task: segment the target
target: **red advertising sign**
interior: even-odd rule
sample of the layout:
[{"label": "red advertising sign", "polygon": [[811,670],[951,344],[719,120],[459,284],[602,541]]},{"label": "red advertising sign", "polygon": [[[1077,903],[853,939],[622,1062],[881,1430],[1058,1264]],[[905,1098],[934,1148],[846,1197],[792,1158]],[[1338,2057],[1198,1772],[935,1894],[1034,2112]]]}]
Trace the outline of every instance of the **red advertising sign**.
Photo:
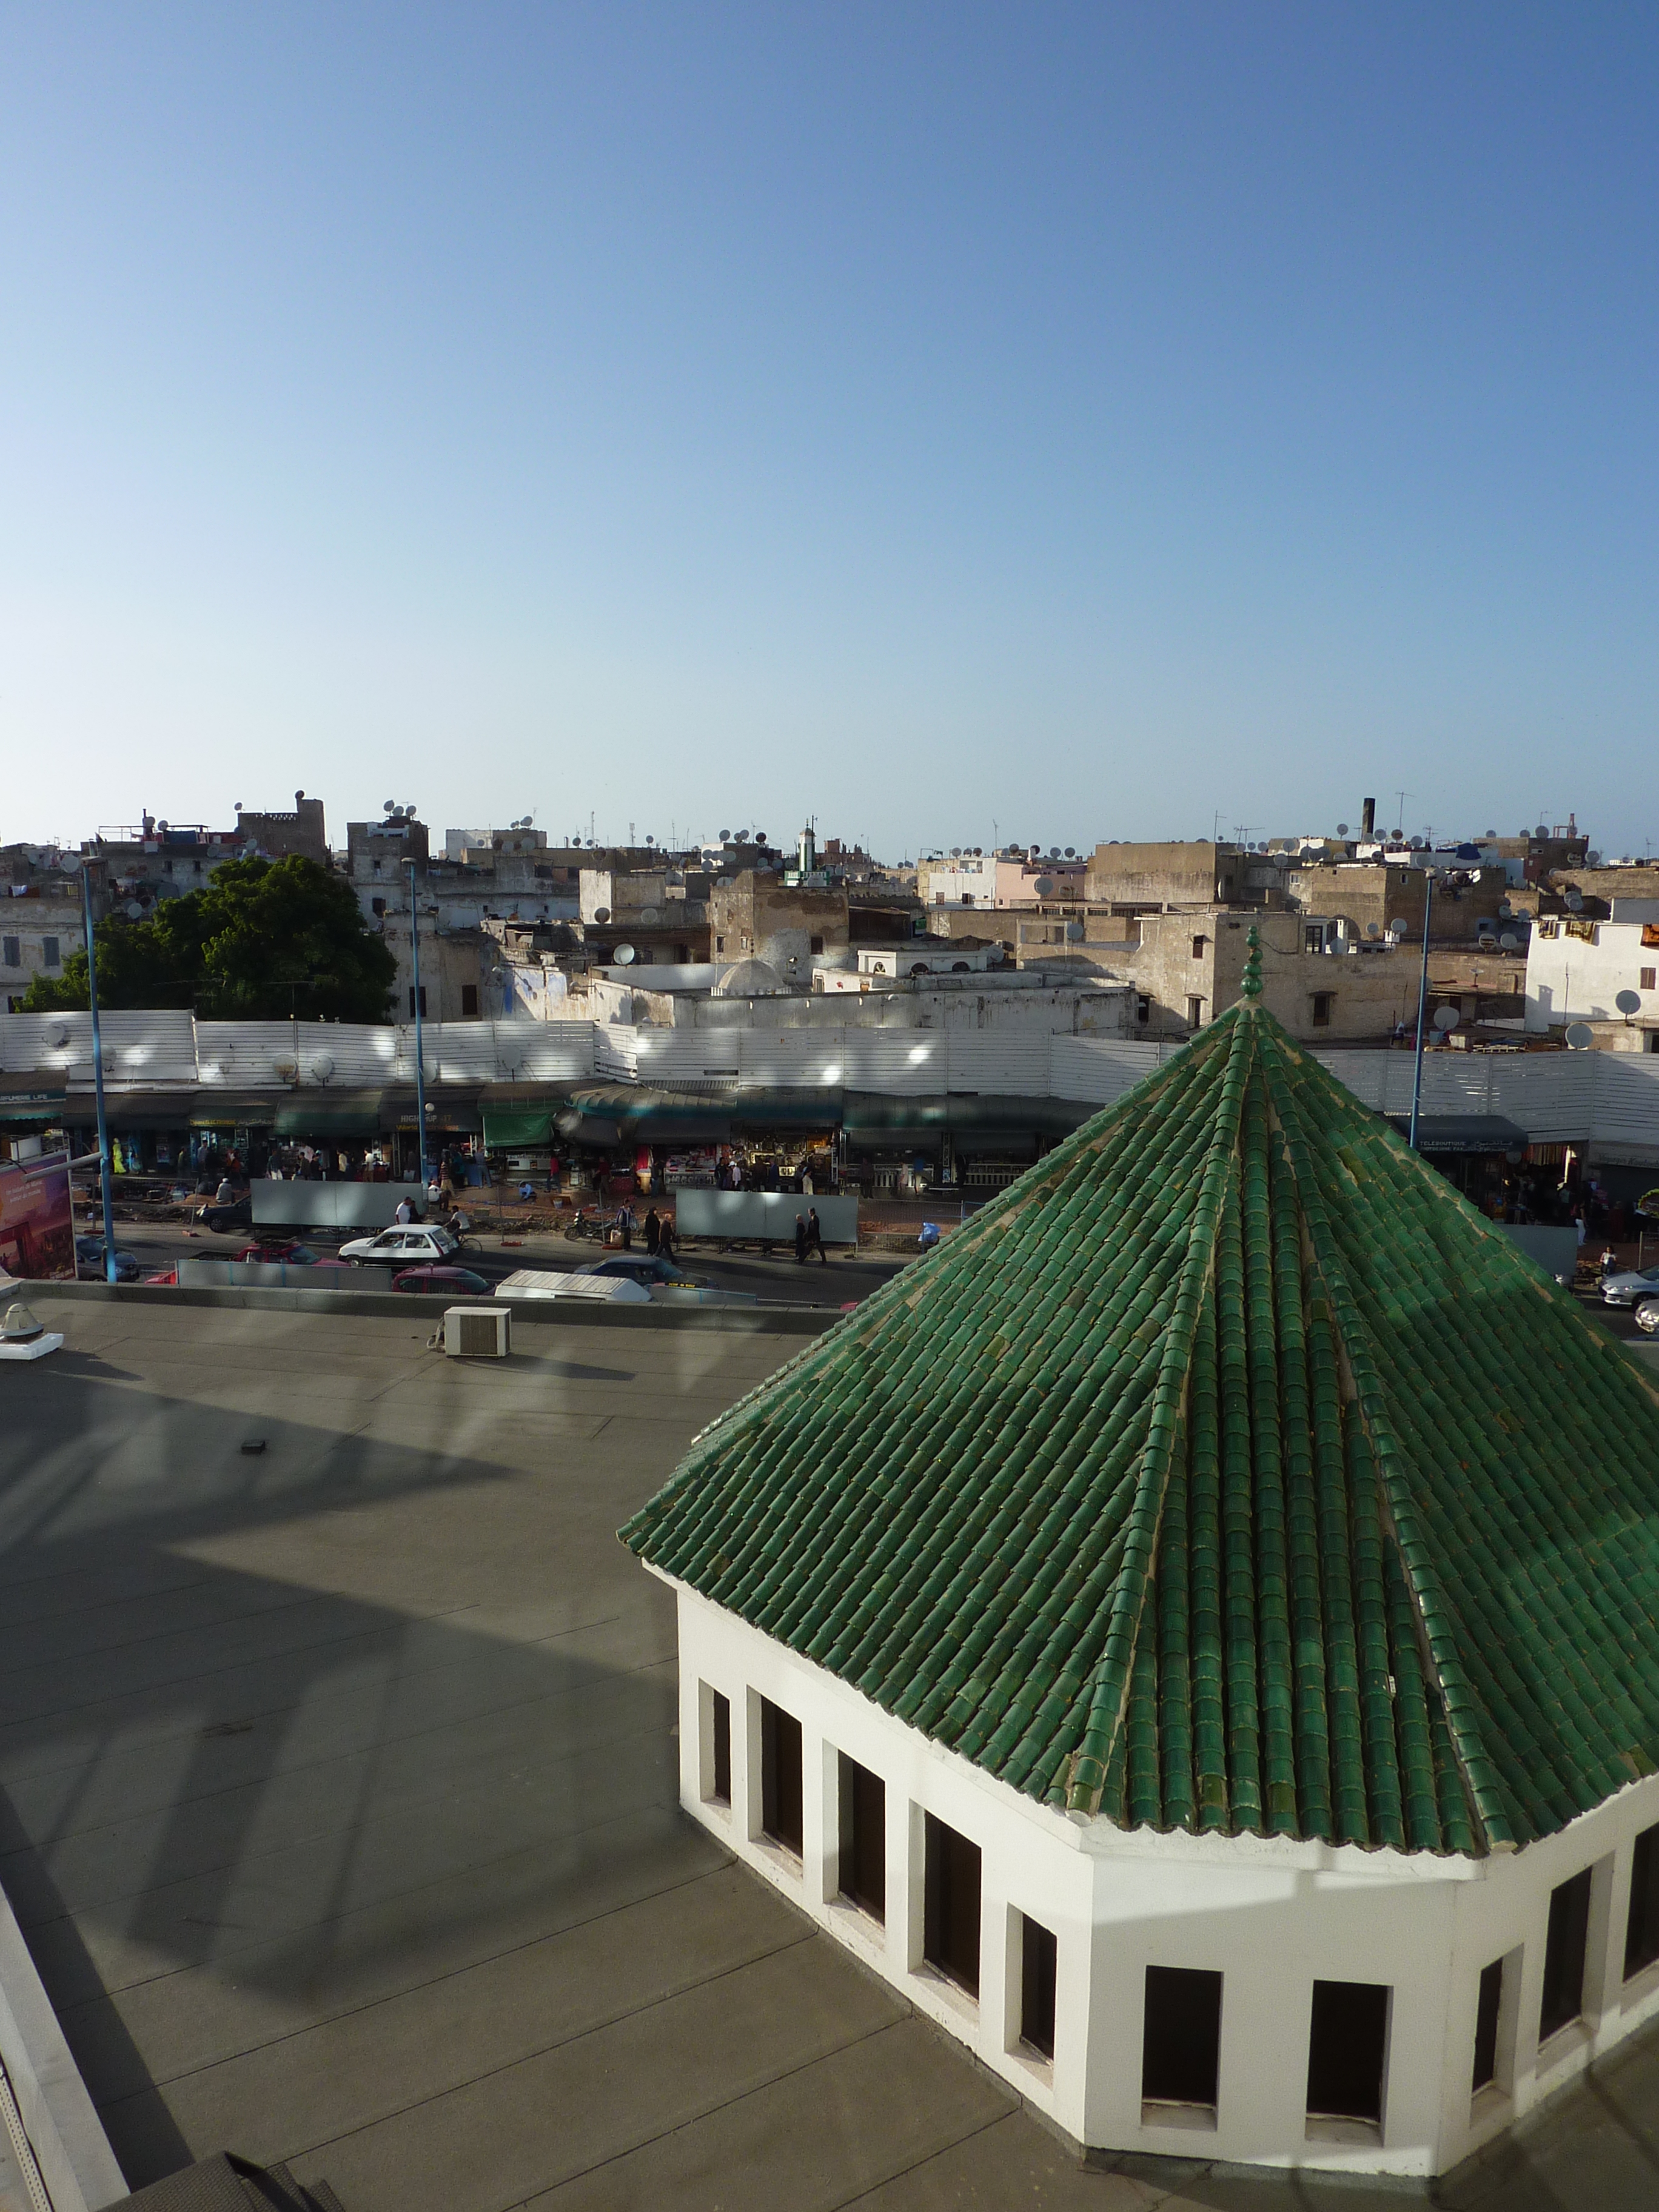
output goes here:
[{"label": "red advertising sign", "polygon": [[72,1276],[75,1267],[68,1152],[59,1152],[31,1158],[0,1163],[0,1267],[14,1277],[36,1279]]}]

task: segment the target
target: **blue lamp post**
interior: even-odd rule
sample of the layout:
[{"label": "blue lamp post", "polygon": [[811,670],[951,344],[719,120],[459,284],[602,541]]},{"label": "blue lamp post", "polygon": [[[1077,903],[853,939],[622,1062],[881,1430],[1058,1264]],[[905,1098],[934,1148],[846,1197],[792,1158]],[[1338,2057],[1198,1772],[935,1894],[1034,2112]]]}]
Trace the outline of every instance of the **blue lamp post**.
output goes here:
[{"label": "blue lamp post", "polygon": [[428,1182],[424,1083],[422,994],[419,953],[416,860],[411,857],[404,862],[409,872],[414,1013],[417,1133],[417,1153],[422,1206],[424,1210]]},{"label": "blue lamp post", "polygon": [[118,1279],[112,1218],[112,1158],[107,1127],[95,969],[94,934],[92,909],[89,867],[83,854],[82,867],[84,928],[87,957],[104,1241],[106,1279],[113,1285]]},{"label": "blue lamp post", "polygon": [[1422,960],[1420,971],[1413,1097],[1408,1144],[1413,1152],[1418,1149],[1424,1050],[1430,941],[1435,872],[1431,867],[1425,867],[1425,889]]}]

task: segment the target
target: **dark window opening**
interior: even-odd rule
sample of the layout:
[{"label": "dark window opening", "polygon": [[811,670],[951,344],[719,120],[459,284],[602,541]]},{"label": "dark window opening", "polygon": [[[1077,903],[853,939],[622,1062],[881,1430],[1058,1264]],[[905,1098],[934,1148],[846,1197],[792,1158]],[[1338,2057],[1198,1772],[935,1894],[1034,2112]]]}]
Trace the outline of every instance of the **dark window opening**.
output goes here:
[{"label": "dark window opening", "polygon": [[1195,1029],[1202,1025],[1203,999],[1194,996],[1188,999],[1188,1017],[1189,1026]]},{"label": "dark window opening", "polygon": [[802,1733],[799,1721],[763,1698],[761,1703],[763,1832],[769,1839],[802,1856],[804,1849],[802,1766]]},{"label": "dark window opening", "polygon": [[1501,1958],[1483,1969],[1480,1979],[1472,2083],[1473,2090],[1476,2092],[1493,2082],[1496,2076],[1498,2038],[1504,1965]]},{"label": "dark window opening", "polygon": [[1200,934],[1193,936],[1191,943],[1191,957],[1196,961],[1201,961],[1204,957],[1206,941],[1205,935]]},{"label": "dark window opening", "polygon": [[677,943],[675,949],[675,958],[679,964],[689,964],[690,961],[690,952],[689,945],[684,943]]},{"label": "dark window opening", "polygon": [[3,939],[3,963],[7,967],[15,969],[21,967],[21,942],[17,937],[9,936]]},{"label": "dark window opening", "polygon": [[981,1855],[979,1848],[929,1813],[925,1817],[925,1885],[924,1956],[927,1962],[975,1998],[979,1990],[981,1894]]},{"label": "dark window opening", "polygon": [[1304,951],[1310,955],[1322,954],[1324,944],[1324,933],[1322,927],[1309,927],[1304,929]]},{"label": "dark window opening", "polygon": [[461,988],[461,1011],[463,1018],[477,1018],[479,1012],[479,1000],[478,987],[474,984],[463,984]]},{"label": "dark window opening", "polygon": [[1146,994],[1138,994],[1136,1005],[1136,1018],[1138,1024],[1146,1025],[1150,1022],[1151,1013],[1151,999]]},{"label": "dark window opening", "polygon": [[1150,1966],[1146,1969],[1143,2034],[1142,2100],[1214,2107],[1218,2093],[1219,2036],[1223,1977],[1218,1972]]},{"label": "dark window opening", "polygon": [[885,1790],[883,1780],[843,1753],[839,1755],[839,1884],[841,1894],[879,1920],[884,1919],[886,1850],[885,1840]]},{"label": "dark window opening", "polygon": [[55,936],[45,936],[42,939],[43,964],[50,969],[60,966],[60,940]]},{"label": "dark window opening", "polygon": [[1316,1981],[1313,1986],[1306,2111],[1310,2118],[1347,2119],[1381,2123],[1389,1994],[1386,1985]]},{"label": "dark window opening", "polygon": [[1634,1841],[1629,1911],[1626,1928],[1624,1971],[1626,1979],[1659,1959],[1659,1825],[1643,1831]]},{"label": "dark window opening", "polygon": [[810,950],[812,955],[821,955],[824,951],[824,940],[822,935],[812,935],[810,939]]},{"label": "dark window opening", "polygon": [[717,953],[723,953],[725,950],[725,937],[721,934],[717,934],[714,940],[714,948]]},{"label": "dark window opening", "polygon": [[1549,1909],[1540,2022],[1540,2040],[1545,2041],[1582,2015],[1592,1873],[1588,1868],[1553,1891]]},{"label": "dark window opening", "polygon": [[1057,1942],[1054,1934],[1037,1923],[1022,1915],[1021,2002],[1020,2023],[1022,2041],[1051,2062],[1054,2054],[1057,1966]]},{"label": "dark window opening", "polygon": [[[423,984],[418,990],[418,1002],[420,1016],[424,1019],[428,1012],[426,988]],[[409,1018],[413,1018],[416,1010],[417,992],[412,985],[409,991]]]},{"label": "dark window opening", "polygon": [[712,1771],[710,1796],[713,1802],[730,1807],[732,1794],[731,1765],[731,1703],[725,1694],[714,1690],[711,1694]]},{"label": "dark window opening", "polygon": [[383,917],[386,910],[386,901],[382,896],[372,898],[371,906],[373,914],[378,917]]},{"label": "dark window opening", "polygon": [[1312,1019],[1314,1026],[1330,1026],[1334,994],[1329,993],[1318,993],[1312,995]]}]

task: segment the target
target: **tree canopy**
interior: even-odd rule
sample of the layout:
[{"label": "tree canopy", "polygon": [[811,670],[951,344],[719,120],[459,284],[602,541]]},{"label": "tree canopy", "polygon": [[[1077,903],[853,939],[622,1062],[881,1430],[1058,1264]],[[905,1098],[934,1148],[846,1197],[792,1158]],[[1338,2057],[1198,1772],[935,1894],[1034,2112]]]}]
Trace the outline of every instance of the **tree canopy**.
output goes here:
[{"label": "tree canopy", "polygon": [[[307,858],[292,856],[274,862],[255,858],[225,862],[202,890],[160,903],[149,916],[136,921],[118,912],[98,922],[94,934],[100,1007],[120,1008],[185,1006],[211,1018],[330,1018],[356,1022],[380,1022],[389,1016],[397,968],[394,952],[368,927],[349,883]],[[20,1003],[23,1012],[84,1008],[90,1003],[85,950],[70,957],[58,979],[37,975]]]}]

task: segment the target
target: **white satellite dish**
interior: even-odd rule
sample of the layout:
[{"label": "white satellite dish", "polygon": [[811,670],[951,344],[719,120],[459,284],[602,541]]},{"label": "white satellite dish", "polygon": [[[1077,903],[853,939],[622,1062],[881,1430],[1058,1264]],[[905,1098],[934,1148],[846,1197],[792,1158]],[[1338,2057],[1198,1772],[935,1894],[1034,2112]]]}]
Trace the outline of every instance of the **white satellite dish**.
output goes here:
[{"label": "white satellite dish", "polygon": [[130,920],[137,921],[142,917],[143,909],[140,902],[135,898],[126,902],[123,911]]},{"label": "white satellite dish", "polygon": [[69,1043],[70,1032],[67,1025],[59,1022],[52,1024],[48,1032],[48,1042],[54,1049],[61,1049]]},{"label": "white satellite dish", "polygon": [[298,1060],[289,1054],[275,1057],[272,1064],[276,1073],[284,1080],[291,1080],[298,1075]]},{"label": "white satellite dish", "polygon": [[1504,951],[1513,951],[1518,948],[1520,940],[1515,932],[1505,932],[1501,934],[1498,941],[1500,948]]},{"label": "white satellite dish", "polygon": [[1616,1009],[1628,1018],[1640,1012],[1642,1002],[1640,995],[1638,992],[1626,988],[1620,991],[1616,995],[1614,1002]]},{"label": "white satellite dish", "polygon": [[1433,1026],[1443,1035],[1448,1035],[1457,1027],[1461,1018],[1458,1008],[1443,1005],[1437,1010],[1432,1018]]},{"label": "white satellite dish", "polygon": [[312,1072],[315,1079],[321,1083],[326,1083],[335,1071],[335,1062],[331,1055],[323,1053],[315,1056],[312,1063]]},{"label": "white satellite dish", "polygon": [[616,963],[626,966],[633,963],[636,957],[635,948],[630,944],[624,943],[617,947],[614,957]]},{"label": "white satellite dish", "polygon": [[1569,1024],[1565,1030],[1564,1040],[1568,1050],[1583,1050],[1589,1048],[1594,1043],[1594,1032],[1587,1023],[1577,1021]]}]

